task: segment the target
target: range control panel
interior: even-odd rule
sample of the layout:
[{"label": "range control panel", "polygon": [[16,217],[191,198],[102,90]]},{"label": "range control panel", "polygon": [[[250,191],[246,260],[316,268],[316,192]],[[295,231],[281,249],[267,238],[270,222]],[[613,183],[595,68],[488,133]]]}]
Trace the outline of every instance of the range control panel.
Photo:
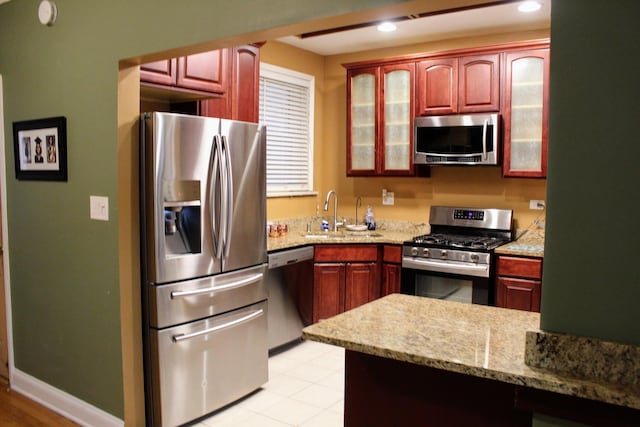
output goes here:
[{"label": "range control panel", "polygon": [[483,221],[484,219],[485,212],[482,210],[457,209],[456,209],[454,212],[454,219],[466,220],[470,220]]}]

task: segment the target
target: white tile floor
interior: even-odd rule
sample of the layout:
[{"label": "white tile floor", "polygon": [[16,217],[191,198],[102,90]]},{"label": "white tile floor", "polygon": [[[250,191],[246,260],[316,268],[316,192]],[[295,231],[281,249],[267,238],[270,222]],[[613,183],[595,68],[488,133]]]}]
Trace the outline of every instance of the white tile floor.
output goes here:
[{"label": "white tile floor", "polygon": [[195,425],[196,427],[343,427],[344,375],[344,348],[310,341],[305,341],[269,359],[269,382],[257,392]]}]

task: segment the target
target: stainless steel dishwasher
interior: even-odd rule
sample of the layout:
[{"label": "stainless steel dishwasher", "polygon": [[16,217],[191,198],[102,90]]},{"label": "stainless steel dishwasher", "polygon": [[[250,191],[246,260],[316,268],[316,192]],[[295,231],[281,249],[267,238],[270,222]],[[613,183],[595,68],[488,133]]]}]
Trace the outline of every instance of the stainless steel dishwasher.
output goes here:
[{"label": "stainless steel dishwasher", "polygon": [[311,323],[310,316],[305,314],[305,307],[311,307],[313,271],[313,262],[314,250],[313,246],[301,247],[268,253],[268,268],[265,280],[268,295],[268,309],[267,313],[268,329],[268,342],[269,352],[273,353],[290,344],[300,340],[303,327]]}]

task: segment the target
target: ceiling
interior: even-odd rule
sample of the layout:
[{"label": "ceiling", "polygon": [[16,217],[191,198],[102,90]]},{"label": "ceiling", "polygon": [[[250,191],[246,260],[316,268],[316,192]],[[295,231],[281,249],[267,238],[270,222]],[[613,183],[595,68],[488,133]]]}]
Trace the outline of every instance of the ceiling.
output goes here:
[{"label": "ceiling", "polygon": [[515,2],[437,15],[421,18],[407,19],[395,22],[398,31],[390,33],[379,33],[374,25],[361,28],[302,38],[298,36],[290,36],[278,39],[278,41],[325,56],[384,48],[453,38],[502,33],[512,31],[523,31],[550,28],[550,0],[546,0],[539,11],[531,13],[522,13],[517,10],[519,2]]}]

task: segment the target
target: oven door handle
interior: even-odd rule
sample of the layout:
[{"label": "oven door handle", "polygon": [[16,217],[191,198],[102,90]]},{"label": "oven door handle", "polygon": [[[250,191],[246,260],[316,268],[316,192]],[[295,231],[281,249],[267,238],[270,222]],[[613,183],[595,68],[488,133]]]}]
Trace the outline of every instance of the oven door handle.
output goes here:
[{"label": "oven door handle", "polygon": [[407,268],[426,271],[430,271],[479,277],[489,277],[489,265],[484,264],[480,265],[459,262],[455,263],[450,261],[446,262],[427,259],[417,259],[404,257],[402,260],[402,267]]}]

